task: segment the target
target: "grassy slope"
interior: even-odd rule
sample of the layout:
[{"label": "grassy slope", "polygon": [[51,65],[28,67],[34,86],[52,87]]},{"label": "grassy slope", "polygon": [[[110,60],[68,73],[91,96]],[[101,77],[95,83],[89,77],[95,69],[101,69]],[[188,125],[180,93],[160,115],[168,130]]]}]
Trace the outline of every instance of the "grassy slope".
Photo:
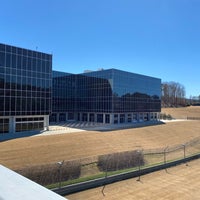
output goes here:
[{"label": "grassy slope", "polygon": [[104,190],[105,197],[103,196],[102,192],[102,187],[97,188],[66,196],[70,200],[97,200],[95,199],[102,200],[114,200],[118,199],[123,200],[153,200],[151,199],[158,200],[156,199],[163,200],[184,200],[199,199],[200,193],[199,186],[200,188],[199,176],[200,178],[200,169],[199,171],[200,159],[190,162],[188,166],[184,165],[180,165],[172,168],[167,169],[167,173],[163,170],[143,176],[141,178],[141,182],[136,181],[137,178],[130,179],[112,184],[106,186]]},{"label": "grassy slope", "polygon": [[[119,182],[106,186],[104,191],[105,195],[104,197],[101,191],[102,191],[102,187],[66,196],[69,200],[80,199],[84,200],[85,199],[89,200],[98,199],[110,199],[108,200],[116,199],[129,200],[139,199],[144,200],[150,199],[177,200],[181,199],[183,200],[198,199],[200,195],[200,190],[198,189],[200,186],[199,178],[200,174],[199,168],[200,160],[196,160],[189,163],[189,166],[182,165],[168,169],[166,174],[164,170],[146,175],[141,177],[141,182],[136,182],[137,178],[131,179],[124,181]],[[190,128],[197,133],[199,130],[198,126],[192,127],[189,125],[194,123],[192,122],[179,122],[183,125],[183,129],[182,129],[175,123],[169,123],[170,127],[166,144],[171,140],[182,142],[180,141],[184,138],[185,140],[186,133],[187,131],[187,135],[193,137],[191,133],[188,128]],[[185,116],[200,117],[200,107],[187,107],[189,108],[163,109],[162,110],[163,113],[170,114],[174,117],[178,118],[182,118]],[[180,134],[176,135],[181,129],[183,133],[183,135]],[[171,131],[175,132],[174,136],[170,133]],[[163,134],[160,138],[164,139]],[[199,121],[196,122],[199,123]]]},{"label": "grassy slope", "polygon": [[191,107],[175,108],[164,108],[162,109],[162,113],[170,114],[173,118],[181,119],[184,118],[184,119],[188,117],[200,117],[200,106],[189,106]]},{"label": "grassy slope", "polygon": [[62,160],[69,160],[113,152],[131,150],[141,148],[147,149],[152,148],[162,148],[173,145],[184,143],[196,137],[200,137],[200,125],[199,121],[188,121],[184,122],[175,122],[162,125],[147,127],[106,132],[97,132],[91,131],[68,134],[45,136],[31,137],[12,140],[0,143],[0,163],[13,169],[16,169],[31,165],[35,165],[56,162]]}]

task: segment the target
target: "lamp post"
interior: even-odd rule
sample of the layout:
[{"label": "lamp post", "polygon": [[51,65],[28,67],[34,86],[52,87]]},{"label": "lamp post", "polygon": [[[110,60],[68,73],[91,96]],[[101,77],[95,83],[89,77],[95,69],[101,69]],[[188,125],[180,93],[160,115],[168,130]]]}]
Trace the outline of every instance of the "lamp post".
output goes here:
[{"label": "lamp post", "polygon": [[[182,144],[184,152],[184,160],[186,157],[186,145],[184,144]],[[187,162],[185,160],[186,166],[188,166]]]},{"label": "lamp post", "polygon": [[164,150],[164,164],[166,164],[166,152],[168,148],[168,145]]},{"label": "lamp post", "polygon": [[141,166],[140,155],[140,150],[137,150],[138,156],[138,171],[139,175],[138,173],[138,177],[137,181],[141,181],[140,180]]},{"label": "lamp post", "polygon": [[186,158],[186,154],[185,149],[186,145],[184,144],[182,144],[184,152],[184,160]]},{"label": "lamp post", "polygon": [[64,160],[62,161],[57,162],[58,167],[59,181],[59,188],[61,188],[61,168],[64,162]]}]

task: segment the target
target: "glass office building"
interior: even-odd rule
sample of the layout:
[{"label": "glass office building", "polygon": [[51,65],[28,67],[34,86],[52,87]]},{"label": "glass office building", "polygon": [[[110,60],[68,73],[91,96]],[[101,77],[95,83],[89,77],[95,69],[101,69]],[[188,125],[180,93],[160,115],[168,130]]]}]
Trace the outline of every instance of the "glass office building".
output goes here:
[{"label": "glass office building", "polygon": [[39,130],[48,129],[49,120],[49,116],[51,112],[51,99],[52,65],[52,55],[35,51],[25,49],[3,44],[0,44],[0,134],[5,133],[13,133],[25,131],[29,130]]},{"label": "glass office building", "polygon": [[132,73],[114,69],[109,69],[107,70],[96,71],[75,75],[61,72],[53,71],[53,82],[52,86],[53,90],[52,105],[52,114],[49,120],[55,122],[72,120],[104,123],[108,123],[112,124],[117,123],[130,123],[132,122],[158,120],[161,109],[161,81],[160,79],[142,75]]},{"label": "glass office building", "polygon": [[102,123],[106,124],[129,123],[133,122],[157,120],[161,109],[161,79],[132,73],[114,69],[95,71],[79,74],[73,74],[55,71],[52,72],[52,55],[36,51],[25,49],[3,44],[0,44],[0,135],[11,133],[15,134],[18,132],[41,130],[48,130],[49,122],[76,121],[81,121]]}]

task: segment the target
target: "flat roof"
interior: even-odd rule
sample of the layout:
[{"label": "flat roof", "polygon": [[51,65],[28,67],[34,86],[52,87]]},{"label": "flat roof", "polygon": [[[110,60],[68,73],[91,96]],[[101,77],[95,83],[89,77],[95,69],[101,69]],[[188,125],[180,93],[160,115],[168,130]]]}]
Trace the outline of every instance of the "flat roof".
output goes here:
[{"label": "flat roof", "polygon": [[65,200],[67,199],[63,197],[32,181],[13,171],[1,165],[0,166],[0,200],[20,200],[24,199],[33,200],[40,200],[38,199],[45,200]]}]

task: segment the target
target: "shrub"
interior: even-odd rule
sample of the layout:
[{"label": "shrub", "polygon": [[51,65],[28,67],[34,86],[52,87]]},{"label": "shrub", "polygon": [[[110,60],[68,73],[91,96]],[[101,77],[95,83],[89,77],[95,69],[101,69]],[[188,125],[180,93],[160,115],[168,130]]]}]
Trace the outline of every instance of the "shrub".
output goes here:
[{"label": "shrub", "polygon": [[115,153],[112,154],[102,155],[98,157],[98,166],[100,171],[114,171],[122,169],[125,169],[138,166],[140,165],[141,166],[145,164],[143,153],[140,151],[138,151],[134,150],[136,151],[131,151]]},{"label": "shrub", "polygon": [[172,117],[169,113],[168,115],[164,113],[161,113],[160,116],[161,119],[166,120],[172,120]]},{"label": "shrub", "polygon": [[172,116],[169,114],[168,113],[167,118],[168,120],[172,120]]},{"label": "shrub", "polygon": [[59,182],[60,181],[64,181],[77,178],[80,176],[81,170],[81,163],[78,161],[66,161],[68,162],[63,162],[63,164],[61,165],[57,164],[57,163],[45,165],[28,167],[17,171],[17,172],[33,181],[38,183],[42,185],[46,185]]}]

